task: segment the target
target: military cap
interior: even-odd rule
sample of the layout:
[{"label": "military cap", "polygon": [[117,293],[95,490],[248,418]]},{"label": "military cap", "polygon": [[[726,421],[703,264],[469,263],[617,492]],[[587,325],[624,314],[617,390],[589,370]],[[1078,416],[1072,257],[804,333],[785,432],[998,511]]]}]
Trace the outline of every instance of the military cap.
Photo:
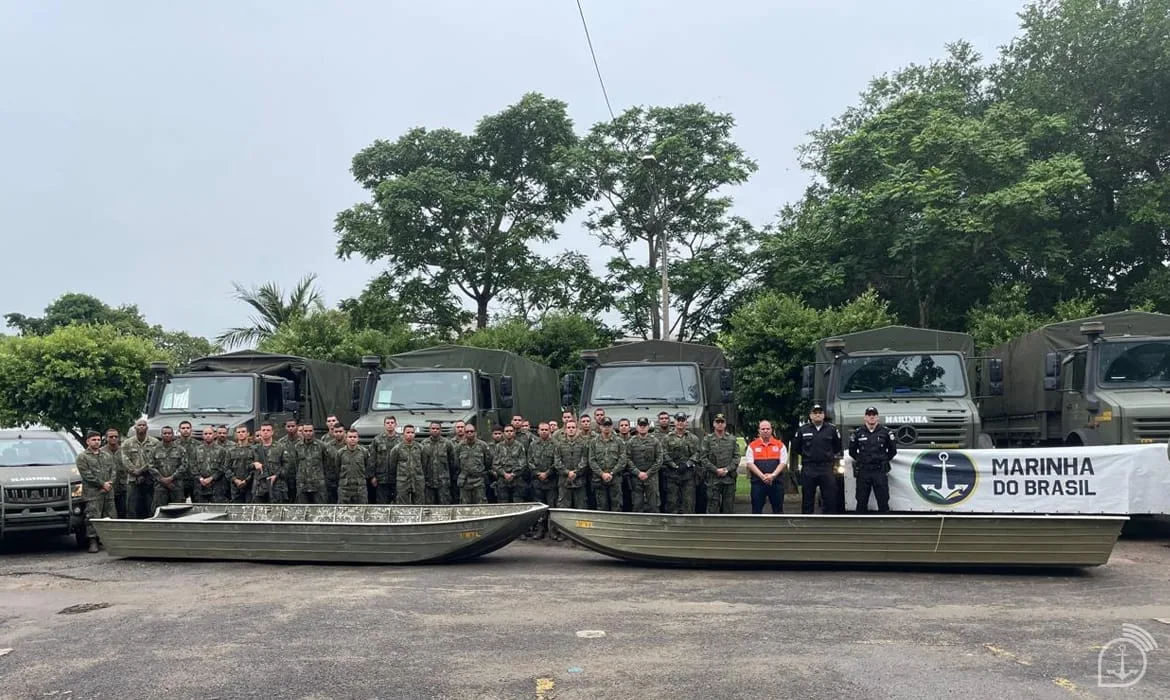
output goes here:
[{"label": "military cap", "polygon": [[878,415],[879,413],[878,409],[874,406],[870,406],[865,409],[865,415]]},{"label": "military cap", "polygon": [[688,415],[685,413],[680,412],[680,413],[675,414],[674,419],[677,421],[684,421],[688,419]]},{"label": "military cap", "polygon": [[714,416],[713,422],[726,422],[725,414],[719,413]]},{"label": "military cap", "polygon": [[824,405],[818,402],[813,404],[811,408],[810,412],[824,412]]},{"label": "military cap", "polygon": [[601,419],[600,425],[605,426],[612,426],[613,422],[610,417],[606,416]]},{"label": "military cap", "polygon": [[648,418],[644,416],[642,416],[637,419],[637,425],[643,425],[647,426],[651,423]]}]

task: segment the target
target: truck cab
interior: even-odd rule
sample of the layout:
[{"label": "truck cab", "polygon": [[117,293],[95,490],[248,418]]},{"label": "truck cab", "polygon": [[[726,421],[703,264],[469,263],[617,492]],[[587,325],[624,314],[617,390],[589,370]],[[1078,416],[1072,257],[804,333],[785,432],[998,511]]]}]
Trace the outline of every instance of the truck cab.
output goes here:
[{"label": "truck cab", "polygon": [[420,435],[425,435],[430,423],[436,421],[441,424],[443,436],[450,438],[454,436],[454,426],[457,420],[474,426],[481,439],[490,440],[492,426],[510,421],[513,404],[513,381],[511,375],[493,375],[477,369],[456,367],[400,367],[384,368],[379,356],[364,356],[361,364],[366,370],[366,378],[353,380],[351,409],[361,414],[354,424],[362,443],[367,444],[384,432],[384,418],[395,416],[400,434],[405,425],[412,424]]},{"label": "truck cab", "polygon": [[[816,399],[825,404],[827,418],[836,424],[845,438],[864,421],[864,411],[870,404],[878,408],[882,422],[892,433],[900,447],[910,449],[967,449],[992,446],[989,438],[982,433],[979,413],[973,399],[974,391],[969,356],[958,350],[859,349],[851,353],[844,338],[832,338],[822,342],[821,348],[830,358],[827,362],[805,366],[802,377],[802,397]],[[990,382],[994,392],[997,384],[1002,387],[1002,367],[992,366]]]},{"label": "truck cab", "polygon": [[279,425],[288,419],[297,418],[300,406],[295,382],[285,377],[246,372],[202,371],[171,375],[167,363],[151,363],[152,376],[144,412],[147,417],[149,434],[158,437],[164,425],[177,429],[181,421],[191,422],[196,439],[200,438],[204,425],[227,425],[229,433],[242,424],[253,432],[264,421]]},{"label": "truck cab", "polygon": [[1079,328],[1087,340],[1084,345],[1066,350],[1045,353],[1044,392],[1059,392],[1060,411],[1049,414],[1049,420],[1060,424],[1046,426],[1048,435],[1059,436],[1066,445],[1132,444],[1164,443],[1170,440],[1170,337],[1124,335],[1104,337],[1105,327],[1102,322],[1086,322]]}]

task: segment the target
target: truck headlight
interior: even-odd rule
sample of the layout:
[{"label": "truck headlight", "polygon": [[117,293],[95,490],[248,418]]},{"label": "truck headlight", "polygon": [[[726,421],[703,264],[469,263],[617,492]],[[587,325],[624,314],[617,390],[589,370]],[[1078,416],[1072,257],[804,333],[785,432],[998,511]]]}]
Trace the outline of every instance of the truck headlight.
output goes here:
[{"label": "truck headlight", "polygon": [[71,494],[72,498],[77,499],[83,497],[83,482],[74,482],[70,484],[72,488]]},{"label": "truck headlight", "polygon": [[838,460],[836,464],[836,473],[842,476],[845,472],[843,461]]}]

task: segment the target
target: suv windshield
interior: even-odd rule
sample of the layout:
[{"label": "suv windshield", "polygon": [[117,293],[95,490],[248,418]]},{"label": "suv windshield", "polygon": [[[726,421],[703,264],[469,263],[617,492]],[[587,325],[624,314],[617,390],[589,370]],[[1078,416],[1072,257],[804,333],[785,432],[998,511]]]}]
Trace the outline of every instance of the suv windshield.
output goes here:
[{"label": "suv windshield", "polygon": [[254,379],[250,376],[229,377],[225,376],[190,376],[174,378],[165,386],[159,408],[160,413],[238,412],[250,412],[254,406],[253,399]]},{"label": "suv windshield", "polygon": [[22,438],[12,439],[0,438],[0,467],[13,467],[37,465],[70,465],[75,462],[77,454],[69,442],[61,437],[26,439]]},{"label": "suv windshield", "polygon": [[408,371],[382,374],[377,385],[372,410],[390,410],[398,408],[424,408],[466,409],[473,407],[473,386],[471,373],[463,371]]},{"label": "suv windshield", "polygon": [[1153,340],[1151,341],[1107,341],[1099,344],[1099,381],[1102,386],[1119,387],[1163,387],[1170,386],[1170,341]]},{"label": "suv windshield", "polygon": [[620,402],[634,404],[672,403],[683,404],[696,404],[700,398],[698,374],[695,366],[682,364],[676,365],[599,366],[594,375],[590,403]]},{"label": "suv windshield", "polygon": [[960,397],[966,394],[964,366],[960,356],[952,354],[914,354],[847,358],[842,361],[840,392],[842,396],[886,395],[902,396],[924,395],[935,396]]}]

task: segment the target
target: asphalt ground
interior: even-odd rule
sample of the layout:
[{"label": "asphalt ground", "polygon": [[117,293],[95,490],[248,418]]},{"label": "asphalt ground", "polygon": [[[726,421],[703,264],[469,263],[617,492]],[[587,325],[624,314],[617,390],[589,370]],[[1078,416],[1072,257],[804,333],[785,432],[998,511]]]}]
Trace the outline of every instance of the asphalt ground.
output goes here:
[{"label": "asphalt ground", "polygon": [[[5,542],[0,549],[0,698],[546,698],[826,698],[1170,698],[1170,545],[1162,532],[1121,540],[1107,566],[1079,571],[962,571],[804,568],[769,570],[693,570],[638,567],[563,543],[520,541],[475,562],[449,566],[389,567],[121,560],[79,552],[66,540]],[[1129,688],[1098,688],[1098,657],[1126,622],[1142,627],[1156,642],[1141,680]],[[1127,669],[1141,668],[1138,653],[1131,646]],[[1117,669],[1116,659],[1107,656],[1106,669]]]}]

